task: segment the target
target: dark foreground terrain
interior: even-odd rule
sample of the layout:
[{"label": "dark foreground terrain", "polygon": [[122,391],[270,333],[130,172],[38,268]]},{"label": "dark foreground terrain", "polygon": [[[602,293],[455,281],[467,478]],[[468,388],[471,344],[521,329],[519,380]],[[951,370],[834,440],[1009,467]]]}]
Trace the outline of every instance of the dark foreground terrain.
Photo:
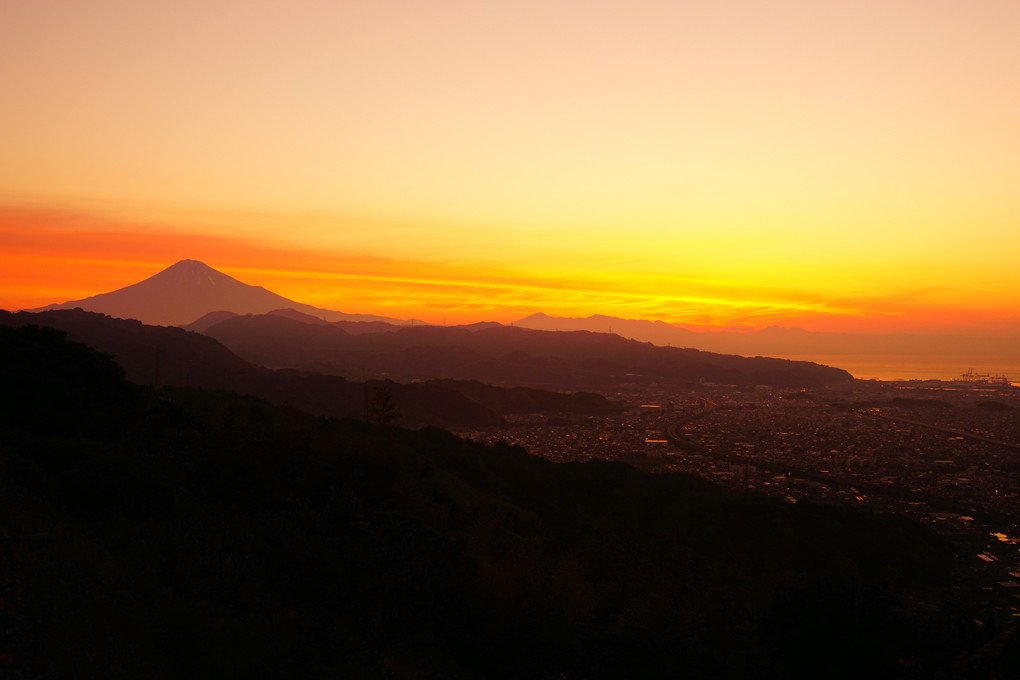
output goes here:
[{"label": "dark foreground terrain", "polygon": [[49,329],[0,327],[0,675],[16,678],[901,678],[1020,678],[1017,628],[1007,619],[977,625],[963,604],[943,605],[951,585],[947,544],[921,524],[896,516],[743,495],[684,474],[651,475],[611,461],[554,464],[507,445],[483,446],[434,428],[411,431],[353,420],[335,420],[225,392],[133,386],[112,360]]}]

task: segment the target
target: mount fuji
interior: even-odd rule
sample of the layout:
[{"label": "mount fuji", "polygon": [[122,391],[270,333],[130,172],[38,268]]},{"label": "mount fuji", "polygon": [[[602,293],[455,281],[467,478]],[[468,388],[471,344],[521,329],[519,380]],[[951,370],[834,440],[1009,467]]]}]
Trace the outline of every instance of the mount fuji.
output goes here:
[{"label": "mount fuji", "polygon": [[380,316],[348,314],[296,302],[260,287],[243,283],[199,261],[186,259],[175,264],[147,279],[117,290],[81,299],[30,310],[32,312],[78,308],[120,318],[133,318],[150,325],[182,325],[190,323],[211,312],[231,312],[237,314],[263,314],[276,310],[289,308],[328,321],[379,321],[402,325],[408,322]]}]

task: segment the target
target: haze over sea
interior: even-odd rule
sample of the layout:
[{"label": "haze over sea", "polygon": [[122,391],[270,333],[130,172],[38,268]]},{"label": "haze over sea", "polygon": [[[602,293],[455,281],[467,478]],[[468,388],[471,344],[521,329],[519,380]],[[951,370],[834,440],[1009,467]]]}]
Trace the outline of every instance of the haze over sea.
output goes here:
[{"label": "haze over sea", "polygon": [[894,354],[789,354],[791,355],[776,355],[780,358],[815,362],[844,369],[859,379],[897,380],[928,379],[953,380],[970,370],[977,374],[1005,375],[1010,382],[1016,384],[1020,383],[1020,359],[1016,356],[982,355],[916,355]]}]

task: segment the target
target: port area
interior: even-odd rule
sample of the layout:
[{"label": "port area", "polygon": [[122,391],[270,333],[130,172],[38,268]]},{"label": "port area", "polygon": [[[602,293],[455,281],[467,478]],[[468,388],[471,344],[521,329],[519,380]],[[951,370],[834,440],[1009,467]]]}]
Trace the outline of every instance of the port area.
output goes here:
[{"label": "port area", "polygon": [[958,596],[994,615],[1020,616],[1020,388],[1005,382],[859,380],[823,388],[798,390],[702,384],[684,387],[649,385],[605,393],[628,406],[624,412],[611,416],[516,414],[505,428],[465,433],[461,435],[487,443],[501,441],[522,446],[532,454],[557,462],[597,459],[621,461],[652,472],[693,474],[741,492],[770,495],[791,503],[835,504],[914,517],[948,538],[955,549]]}]

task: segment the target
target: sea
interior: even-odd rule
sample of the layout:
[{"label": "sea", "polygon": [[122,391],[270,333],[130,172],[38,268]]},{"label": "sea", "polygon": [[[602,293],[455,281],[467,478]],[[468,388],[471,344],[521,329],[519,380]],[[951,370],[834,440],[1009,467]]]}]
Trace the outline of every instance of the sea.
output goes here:
[{"label": "sea", "polygon": [[979,375],[1005,376],[1010,383],[1020,386],[1020,354],[1011,356],[979,355],[972,356],[964,355],[838,354],[798,354],[794,355],[775,355],[780,358],[813,362],[843,369],[858,379],[874,379],[887,381],[902,380],[953,380],[968,372]]}]

